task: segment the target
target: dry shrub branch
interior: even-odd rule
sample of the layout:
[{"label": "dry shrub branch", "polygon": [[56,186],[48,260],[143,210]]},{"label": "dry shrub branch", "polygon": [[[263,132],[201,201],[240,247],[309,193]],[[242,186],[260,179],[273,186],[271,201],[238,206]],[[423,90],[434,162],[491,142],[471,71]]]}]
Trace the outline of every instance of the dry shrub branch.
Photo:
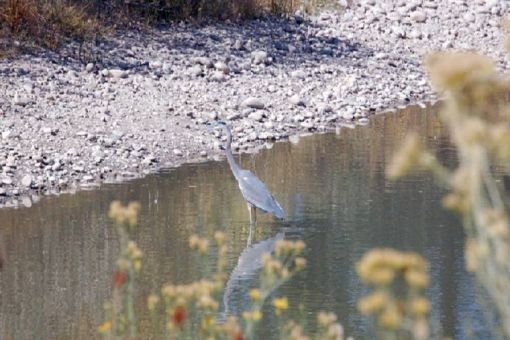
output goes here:
[{"label": "dry shrub branch", "polygon": [[461,217],[466,234],[465,255],[467,270],[473,273],[488,293],[501,321],[502,332],[510,339],[510,263],[508,259],[510,255],[510,217],[508,211],[508,202],[503,185],[510,170],[510,106],[508,102],[510,83],[508,76],[499,74],[492,60],[487,57],[472,53],[436,53],[426,60],[431,79],[436,90],[444,94],[446,99],[441,112],[441,118],[449,129],[451,138],[457,150],[459,164],[456,169],[445,169],[431,153],[426,151],[415,135],[409,138],[404,146],[394,159],[388,170],[389,178],[395,178],[405,175],[412,167],[420,166],[430,170],[450,189],[450,193],[443,199],[444,206],[458,213]]}]

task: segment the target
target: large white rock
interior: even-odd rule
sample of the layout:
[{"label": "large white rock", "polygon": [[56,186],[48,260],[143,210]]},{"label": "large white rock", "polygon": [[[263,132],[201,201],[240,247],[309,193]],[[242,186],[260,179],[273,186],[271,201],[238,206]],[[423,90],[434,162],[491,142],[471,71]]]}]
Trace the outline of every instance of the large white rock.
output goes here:
[{"label": "large white rock", "polygon": [[425,13],[425,12],[417,10],[417,11],[411,13],[410,16],[411,20],[418,23],[422,23],[426,21],[427,17]]},{"label": "large white rock", "polygon": [[265,103],[261,99],[254,97],[248,97],[250,98],[246,98],[241,104],[242,107],[247,107],[257,109],[262,109],[265,107]]}]

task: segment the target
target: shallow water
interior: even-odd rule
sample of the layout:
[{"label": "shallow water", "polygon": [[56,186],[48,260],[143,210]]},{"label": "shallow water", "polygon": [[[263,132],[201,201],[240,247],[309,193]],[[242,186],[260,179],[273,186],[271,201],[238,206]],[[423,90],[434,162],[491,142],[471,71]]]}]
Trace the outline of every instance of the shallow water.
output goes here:
[{"label": "shallow water", "polygon": [[[0,276],[0,337],[18,339],[91,339],[102,320],[102,305],[110,295],[111,275],[118,249],[116,234],[106,216],[111,200],[118,199],[125,201],[136,200],[141,203],[141,224],[135,237],[144,252],[143,275],[137,301],[141,307],[150,292],[158,291],[164,282],[188,282],[209,273],[211,268],[189,251],[187,239],[193,232],[211,236],[215,230],[225,230],[229,244],[229,279],[219,319],[229,313],[239,313],[248,305],[247,289],[255,283],[261,252],[272,249],[277,238],[302,239],[307,243],[307,269],[274,293],[288,296],[292,307],[302,303],[306,312],[304,319],[311,321],[318,310],[331,310],[338,314],[347,334],[360,338],[371,338],[370,326],[356,311],[356,301],[367,292],[356,277],[354,266],[364,252],[373,247],[391,247],[419,252],[431,262],[432,285],[429,292],[433,307],[431,318],[434,334],[464,339],[468,331],[475,332],[476,338],[488,337],[481,318],[482,312],[473,282],[464,269],[462,229],[456,218],[440,208],[441,192],[428,174],[418,173],[397,183],[386,181],[383,170],[408,130],[417,130],[447,165],[455,163],[453,151],[433,109],[410,108],[398,113],[375,117],[368,126],[353,129],[343,128],[336,134],[315,135],[275,145],[255,155],[242,155],[241,165],[254,171],[268,186],[287,212],[288,222],[276,222],[269,216],[260,216],[251,247],[246,248],[249,231],[247,209],[226,161],[189,165],[128,183],[103,186],[97,190],[46,198],[29,208],[0,210],[0,223],[7,254],[7,264]],[[276,338],[275,319],[269,317],[261,324],[260,337]]]}]

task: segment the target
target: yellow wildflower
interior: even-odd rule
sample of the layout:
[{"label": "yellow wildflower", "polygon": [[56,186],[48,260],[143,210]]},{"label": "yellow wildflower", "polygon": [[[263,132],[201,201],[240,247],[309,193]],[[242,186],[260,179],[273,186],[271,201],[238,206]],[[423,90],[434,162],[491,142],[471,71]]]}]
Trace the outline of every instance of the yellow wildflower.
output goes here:
[{"label": "yellow wildflower", "polygon": [[285,297],[280,297],[282,298],[277,298],[273,299],[273,305],[277,310],[282,311],[288,309],[289,305],[288,304],[288,299]]},{"label": "yellow wildflower", "polygon": [[164,285],[161,290],[163,296],[169,298],[176,296],[176,288],[174,285],[168,284],[166,285]]},{"label": "yellow wildflower", "polygon": [[429,278],[427,274],[423,272],[414,270],[409,270],[405,273],[405,277],[404,275],[406,281],[410,286],[415,288],[422,289],[426,288],[429,284]]},{"label": "yellow wildflower", "polygon": [[206,239],[201,239],[198,245],[198,249],[201,254],[203,254],[207,253],[209,245],[209,241]]},{"label": "yellow wildflower", "polygon": [[259,289],[251,289],[249,293],[250,297],[253,301],[257,301],[261,299],[261,293]]},{"label": "yellow wildflower", "polygon": [[294,261],[295,261],[296,268],[299,270],[303,269],[306,265],[306,259],[305,259],[301,257],[297,257]]},{"label": "yellow wildflower", "polygon": [[122,206],[121,201],[113,201],[110,206],[109,216],[115,223],[120,224],[126,224],[132,227],[137,224],[138,213],[140,209],[140,204],[137,202],[130,202],[127,207]]},{"label": "yellow wildflower", "polygon": [[327,339],[333,339],[338,340],[343,339],[344,331],[342,326],[338,323],[333,323],[335,324],[332,324],[328,327],[326,335],[327,335]]},{"label": "yellow wildflower", "polygon": [[395,308],[389,308],[379,315],[379,323],[382,327],[386,329],[393,330],[397,329],[401,325],[402,319],[401,315],[398,312]]},{"label": "yellow wildflower", "polygon": [[134,259],[133,265],[133,269],[134,267],[135,271],[139,272],[141,270],[142,262],[141,260],[137,259],[135,261]]},{"label": "yellow wildflower", "polygon": [[215,320],[213,316],[211,315],[206,315],[202,320],[201,325],[202,329],[207,331],[208,330],[215,324]]},{"label": "yellow wildflower", "polygon": [[206,309],[211,309],[215,310],[218,309],[218,302],[213,299],[210,295],[203,295],[199,298],[198,305],[200,307]]},{"label": "yellow wildflower", "polygon": [[335,314],[331,312],[326,312],[322,311],[317,314],[317,322],[323,326],[328,326],[333,323],[337,320],[337,318]]},{"label": "yellow wildflower", "polygon": [[112,323],[109,321],[104,321],[98,328],[98,332],[101,334],[105,334],[110,331],[112,327]]},{"label": "yellow wildflower", "polygon": [[390,284],[393,280],[395,275],[393,270],[385,268],[381,268],[373,271],[370,276],[371,276],[371,282],[376,285],[386,285]]},{"label": "yellow wildflower", "polygon": [[411,308],[413,313],[418,316],[424,316],[429,313],[430,309],[430,304],[428,300],[427,299],[422,297],[418,297],[418,298],[413,299],[411,303]]},{"label": "yellow wildflower", "polygon": [[445,208],[456,211],[460,213],[462,213],[468,211],[470,204],[470,202],[465,195],[462,195],[458,193],[449,193],[442,199],[442,203]]},{"label": "yellow wildflower", "polygon": [[248,312],[243,312],[243,318],[248,321],[256,321],[254,322],[261,320],[262,316],[262,312],[258,310],[254,311]]},{"label": "yellow wildflower", "polygon": [[294,242],[294,246],[298,253],[300,253],[304,250],[306,246],[304,241],[300,240]]},{"label": "yellow wildflower", "polygon": [[156,306],[159,302],[159,297],[156,295],[152,294],[148,296],[147,301],[147,305],[149,310],[152,311],[154,310]]},{"label": "yellow wildflower", "polygon": [[198,244],[200,239],[198,235],[194,234],[190,236],[189,241],[189,245],[191,249],[195,249],[196,248]]},{"label": "yellow wildflower", "polygon": [[225,233],[221,231],[216,231],[214,235],[214,237],[217,243],[222,245],[225,239]]},{"label": "yellow wildflower", "polygon": [[117,260],[117,267],[120,271],[127,272],[130,266],[130,262],[127,260],[123,258],[121,258]]},{"label": "yellow wildflower", "polygon": [[366,315],[379,312],[388,302],[388,298],[386,294],[379,291],[373,293],[364,297],[360,300],[358,304],[358,308],[362,314]]}]

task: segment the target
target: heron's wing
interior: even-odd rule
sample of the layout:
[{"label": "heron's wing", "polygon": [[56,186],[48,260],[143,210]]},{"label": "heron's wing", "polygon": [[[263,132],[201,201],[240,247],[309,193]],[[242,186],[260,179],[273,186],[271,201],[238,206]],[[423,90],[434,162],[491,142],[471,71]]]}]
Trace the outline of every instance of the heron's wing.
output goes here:
[{"label": "heron's wing", "polygon": [[238,180],[240,189],[244,197],[249,203],[266,212],[274,214],[277,218],[284,219],[285,215],[283,210],[280,205],[272,195],[263,182],[254,175],[254,174],[247,170],[240,170]]}]

